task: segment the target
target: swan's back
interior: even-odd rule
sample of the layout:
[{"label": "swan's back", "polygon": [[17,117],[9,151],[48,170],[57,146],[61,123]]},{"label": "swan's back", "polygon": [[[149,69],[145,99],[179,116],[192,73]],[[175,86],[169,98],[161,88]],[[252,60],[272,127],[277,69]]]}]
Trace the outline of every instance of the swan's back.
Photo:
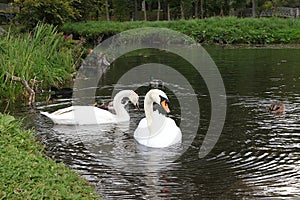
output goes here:
[{"label": "swan's back", "polygon": [[116,122],[116,118],[113,114],[106,110],[101,109],[93,106],[71,106],[66,108],[58,110],[52,113],[42,112],[40,113],[48,117],[56,124],[74,125],[75,124],[81,125],[96,124],[114,123]]}]

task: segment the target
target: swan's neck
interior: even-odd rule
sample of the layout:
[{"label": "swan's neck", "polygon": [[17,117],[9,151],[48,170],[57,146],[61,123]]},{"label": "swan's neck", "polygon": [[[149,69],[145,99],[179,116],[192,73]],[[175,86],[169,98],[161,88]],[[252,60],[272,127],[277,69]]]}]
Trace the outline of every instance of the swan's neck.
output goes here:
[{"label": "swan's neck", "polygon": [[124,104],[122,104],[122,99],[125,97],[129,97],[130,93],[131,92],[127,92],[123,91],[125,92],[120,92],[115,95],[113,102],[113,106],[115,110],[116,114],[116,117],[118,121],[127,121],[131,118],[130,117],[124,106]]},{"label": "swan's neck", "polygon": [[153,119],[152,120],[153,110],[153,101],[151,97],[151,94],[147,93],[145,97],[144,103],[144,107],[145,115],[147,121],[148,127],[150,127],[152,123]]}]

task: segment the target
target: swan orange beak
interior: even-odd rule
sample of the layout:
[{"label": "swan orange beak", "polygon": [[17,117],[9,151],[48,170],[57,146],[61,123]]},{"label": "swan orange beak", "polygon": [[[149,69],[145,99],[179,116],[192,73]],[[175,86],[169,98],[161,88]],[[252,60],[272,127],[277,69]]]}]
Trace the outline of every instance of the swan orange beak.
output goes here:
[{"label": "swan orange beak", "polygon": [[164,101],[161,101],[161,105],[167,113],[170,113],[170,108],[169,110],[168,102],[166,100],[162,100]]}]

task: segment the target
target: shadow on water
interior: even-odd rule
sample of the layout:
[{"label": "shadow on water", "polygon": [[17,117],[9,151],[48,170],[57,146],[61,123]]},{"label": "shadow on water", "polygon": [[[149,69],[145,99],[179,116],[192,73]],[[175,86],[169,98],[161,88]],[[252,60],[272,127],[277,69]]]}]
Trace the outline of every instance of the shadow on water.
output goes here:
[{"label": "shadow on water", "polygon": [[[230,49],[208,48],[208,51],[218,66],[221,73],[226,87],[228,106],[226,121],[220,139],[210,154],[203,159],[198,159],[198,153],[208,127],[210,116],[210,101],[208,91],[200,77],[186,69],[182,68],[184,74],[193,85],[196,92],[201,112],[200,125],[197,135],[192,144],[184,154],[178,159],[165,165],[166,157],[175,152],[179,147],[174,147],[154,152],[150,149],[139,146],[133,139],[133,133],[139,121],[143,117],[143,113],[139,113],[130,108],[131,124],[117,126],[54,126],[50,120],[36,113],[28,114],[25,110],[20,111],[19,116],[27,116],[24,123],[35,128],[40,139],[45,145],[49,156],[59,162],[63,162],[76,170],[96,186],[99,193],[106,199],[157,199],[161,198],[176,199],[239,199],[300,198],[300,118],[300,70],[299,66],[300,50],[294,49]],[[105,100],[110,100],[110,95],[114,83],[123,72],[116,69],[117,64],[125,65],[121,58],[112,65],[102,82],[107,87],[99,89],[98,94]],[[144,171],[130,172],[122,169],[122,158],[140,153],[141,164],[146,168]],[[276,115],[268,112],[268,107],[272,101],[283,101],[286,106],[286,111],[282,114]],[[70,100],[66,100],[48,106],[43,102],[39,102],[38,109],[50,111],[69,105]],[[175,119],[176,123],[180,123],[180,110],[174,95],[169,92],[173,113],[171,117]],[[154,157],[156,166],[163,165],[163,168],[156,170],[147,170],[152,163],[146,163],[145,157],[149,160]],[[137,65],[138,55],[133,55],[125,57],[129,68],[131,64]],[[165,59],[174,63],[165,63],[169,65],[177,63],[182,67],[187,63],[179,60]],[[149,51],[144,60],[151,56],[152,63],[156,54]],[[141,93],[142,102],[146,90],[142,88]],[[164,58],[160,57],[158,61],[163,62]]]}]

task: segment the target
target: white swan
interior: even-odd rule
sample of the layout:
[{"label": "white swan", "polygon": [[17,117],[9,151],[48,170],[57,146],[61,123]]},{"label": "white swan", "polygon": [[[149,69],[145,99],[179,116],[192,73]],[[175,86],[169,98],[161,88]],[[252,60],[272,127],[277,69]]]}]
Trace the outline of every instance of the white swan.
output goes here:
[{"label": "white swan", "polygon": [[52,113],[44,112],[40,113],[48,117],[56,124],[72,125],[79,124],[77,125],[99,124],[116,123],[129,121],[130,117],[128,113],[124,107],[126,105],[122,104],[122,98],[128,97],[131,102],[138,108],[138,102],[139,96],[132,90],[123,90],[116,94],[113,101],[114,109],[117,114],[113,114],[106,110],[98,108],[94,106],[71,106],[66,108],[60,109]]},{"label": "white swan", "polygon": [[164,92],[158,89],[152,89],[146,94],[144,102],[145,118],[142,119],[134,133],[134,137],[137,142],[148,147],[159,148],[167,147],[177,143],[181,142],[182,134],[180,128],[176,124],[174,120],[170,118],[158,113],[158,111],[153,112],[153,102],[161,105],[168,114],[170,110],[168,106],[169,102],[168,98]]}]

